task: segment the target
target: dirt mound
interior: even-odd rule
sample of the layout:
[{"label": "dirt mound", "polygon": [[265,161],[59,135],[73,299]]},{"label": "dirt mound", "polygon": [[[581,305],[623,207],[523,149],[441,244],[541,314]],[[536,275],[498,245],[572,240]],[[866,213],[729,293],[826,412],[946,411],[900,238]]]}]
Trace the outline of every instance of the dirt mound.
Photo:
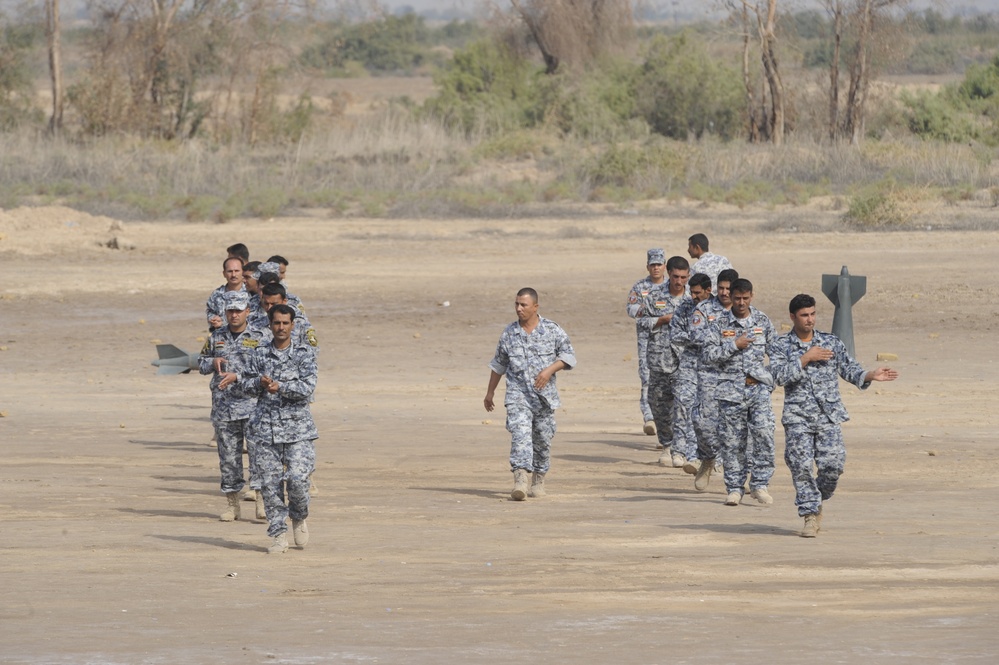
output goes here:
[{"label": "dirt mound", "polygon": [[32,256],[77,254],[83,252],[97,252],[118,249],[134,249],[133,245],[124,236],[124,225],[121,221],[101,216],[94,216],[65,207],[54,206],[50,207],[21,207],[10,210],[0,210],[0,251]]}]

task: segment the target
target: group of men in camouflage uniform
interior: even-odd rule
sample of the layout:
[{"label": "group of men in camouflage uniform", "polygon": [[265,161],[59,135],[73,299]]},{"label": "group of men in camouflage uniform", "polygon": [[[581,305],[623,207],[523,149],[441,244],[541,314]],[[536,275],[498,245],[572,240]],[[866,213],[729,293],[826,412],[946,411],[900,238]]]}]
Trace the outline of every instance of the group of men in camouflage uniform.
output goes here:
[{"label": "group of men in camouflage uniform", "polygon": [[865,372],[834,335],[814,331],[815,300],[801,293],[790,302],[791,331],[779,337],[767,315],[752,306],[753,284],[739,275],[726,258],[708,252],[708,239],[701,233],[689,237],[688,254],[696,260],[691,266],[681,255],[666,260],[663,249],[650,249],[647,256],[648,277],[636,282],[628,296],[627,313],[636,320],[640,375],[643,380],[641,405],[646,433],[657,434],[663,452],[658,461],[694,475],[695,490],[705,491],[720,459],[726,491],[725,505],[740,505],[748,481],[750,496],[763,506],[774,503],[768,487],[775,468],[774,444],[775,418],[770,397],[777,384],[786,389],[782,422],[786,433],[785,460],[792,473],[799,515],[804,518],[803,537],[815,537],[819,531],[822,501],[831,498],[846,458],[839,424],[848,418],[839,395],[838,376],[864,389],[873,381],[894,381],[898,373],[886,367]]},{"label": "group of men in camouflage uniform", "polygon": [[304,549],[309,539],[308,525],[310,480],[315,466],[315,440],[318,436],[310,408],[317,381],[317,338],[298,299],[287,293],[282,281],[288,261],[277,255],[266,262],[250,262],[246,245],[238,244],[228,248],[229,255],[223,263],[224,284],[210,294],[205,308],[210,334],[202,350],[199,363],[201,374],[211,374],[212,408],[211,416],[217,440],[222,491],[227,497],[227,507],[219,519],[230,522],[241,518],[240,495],[245,486],[242,455],[245,444],[249,460],[249,490],[244,497],[255,502],[256,518],[268,520],[269,554],[288,551],[287,520],[291,516],[295,545]]}]

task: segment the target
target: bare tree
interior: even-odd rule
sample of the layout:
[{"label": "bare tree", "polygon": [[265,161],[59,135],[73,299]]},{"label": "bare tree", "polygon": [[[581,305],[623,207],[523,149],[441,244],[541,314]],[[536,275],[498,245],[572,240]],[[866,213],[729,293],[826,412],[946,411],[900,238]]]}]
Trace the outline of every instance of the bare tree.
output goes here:
[{"label": "bare tree", "polygon": [[860,0],[855,19],[859,27],[855,50],[850,69],[850,79],[842,130],[842,135],[849,138],[850,142],[855,145],[859,144],[862,135],[869,78],[868,59],[872,25],[874,14],[874,0]]},{"label": "bare tree", "polygon": [[629,42],[634,20],[631,0],[510,0],[513,9],[528,31],[541,53],[548,74],[552,74],[564,65],[573,68],[583,67],[603,55],[623,50]]},{"label": "bare tree", "polygon": [[[829,135],[831,139],[845,138],[855,145],[860,143],[864,134],[869,86],[872,75],[872,58],[875,53],[888,54],[899,44],[891,30],[890,12],[904,8],[910,4],[908,0],[821,0],[832,21],[829,102]],[[842,47],[844,38],[853,38],[854,44],[848,55],[849,80],[845,104],[841,110],[839,95],[841,62],[843,58]]]},{"label": "bare tree", "polygon": [[[727,0],[723,3],[734,14],[739,16],[743,32],[743,75],[747,101],[748,117],[748,133],[750,142],[767,141],[779,145],[783,143],[785,131],[785,114],[786,98],[777,55],[777,25],[778,5],[777,0]],[[753,90],[750,51],[750,33],[755,31],[759,43],[762,72],[764,84],[760,99],[758,112]]]},{"label": "bare tree", "polygon": [[49,65],[53,99],[52,112],[49,124],[49,131],[54,134],[60,133],[62,128],[64,99],[62,73],[61,50],[61,31],[60,4],[59,0],[46,0],[45,6],[46,12],[46,30]]},{"label": "bare tree", "polygon": [[742,5],[741,12],[742,40],[743,45],[742,54],[742,74],[745,93],[748,130],[748,138],[751,143],[757,143],[762,141],[767,131],[767,124],[766,95],[764,90],[758,108],[755,96],[751,65],[751,34],[752,30],[750,22],[748,9],[746,5]]},{"label": "bare tree", "polygon": [[261,118],[272,109],[278,88],[276,72],[293,59],[289,48],[278,45],[276,25],[300,7],[294,0],[93,0],[91,6],[98,28],[90,45],[87,80],[71,97],[80,109],[88,132],[126,131],[159,136],[168,139],[193,136],[206,122],[240,125],[235,132],[230,125],[223,132],[228,139],[240,134],[255,140],[260,134]]}]

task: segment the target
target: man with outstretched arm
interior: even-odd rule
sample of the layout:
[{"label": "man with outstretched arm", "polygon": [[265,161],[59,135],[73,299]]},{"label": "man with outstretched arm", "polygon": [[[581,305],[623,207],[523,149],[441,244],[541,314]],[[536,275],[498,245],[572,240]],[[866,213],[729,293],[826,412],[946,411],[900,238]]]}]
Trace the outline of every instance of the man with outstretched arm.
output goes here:
[{"label": "man with outstretched arm", "polygon": [[[873,381],[894,381],[899,373],[886,366],[867,371],[849,355],[843,343],[835,335],[815,330],[816,302],[811,295],[799,294],[790,301],[789,308],[792,330],[777,339],[770,360],[770,367],[776,383],[785,387],[782,421],[785,431],[785,461],[790,470],[795,488],[799,516],[805,519],[800,536],[808,538],[816,537],[821,527],[822,503],[832,497],[844,468],[846,452],[840,424],[849,419],[839,391],[839,377],[863,390]],[[813,465],[818,473],[813,476]]]}]

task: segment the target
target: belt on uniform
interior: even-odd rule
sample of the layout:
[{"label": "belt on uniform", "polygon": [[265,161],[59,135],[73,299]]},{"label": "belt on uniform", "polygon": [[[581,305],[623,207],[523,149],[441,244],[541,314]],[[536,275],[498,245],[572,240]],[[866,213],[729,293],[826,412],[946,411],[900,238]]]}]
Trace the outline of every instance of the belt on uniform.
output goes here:
[{"label": "belt on uniform", "polygon": [[754,378],[749,376],[747,376],[745,380],[745,385],[749,386],[756,385],[760,382]]}]

